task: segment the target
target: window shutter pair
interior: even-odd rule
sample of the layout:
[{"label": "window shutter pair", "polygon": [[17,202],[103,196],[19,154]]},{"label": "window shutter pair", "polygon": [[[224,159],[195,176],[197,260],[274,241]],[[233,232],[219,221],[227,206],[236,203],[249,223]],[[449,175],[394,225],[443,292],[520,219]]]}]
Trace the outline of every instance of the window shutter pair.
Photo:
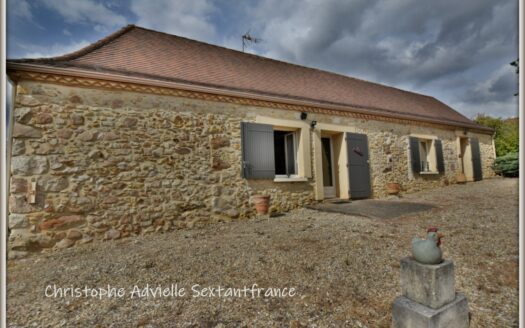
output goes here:
[{"label": "window shutter pair", "polygon": [[[409,142],[411,158],[411,165],[413,173],[420,173],[421,171],[419,147],[419,139],[415,137],[409,137]],[[445,169],[443,151],[442,141],[437,138],[434,142],[434,146],[436,153],[436,166],[439,173],[444,173]]]},{"label": "window shutter pair", "polygon": [[242,157],[241,170],[243,178],[250,179],[274,179],[275,177],[274,143],[273,126],[265,124],[261,124],[242,122],[241,127]]}]

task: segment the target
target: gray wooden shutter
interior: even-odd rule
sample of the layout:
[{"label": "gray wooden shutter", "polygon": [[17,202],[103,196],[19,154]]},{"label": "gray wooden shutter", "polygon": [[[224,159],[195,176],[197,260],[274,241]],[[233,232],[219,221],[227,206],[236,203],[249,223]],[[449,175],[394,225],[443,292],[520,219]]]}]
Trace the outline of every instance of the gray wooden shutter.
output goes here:
[{"label": "gray wooden shutter", "polygon": [[474,181],[478,181],[482,180],[482,174],[481,157],[479,144],[479,140],[476,138],[471,138],[470,141],[472,155],[473,173],[473,177]]},{"label": "gray wooden shutter", "polygon": [[420,173],[421,169],[420,157],[419,148],[419,139],[415,137],[409,137],[409,142],[411,159],[411,163],[412,171],[415,173]]},{"label": "gray wooden shutter", "polygon": [[434,143],[436,154],[436,163],[437,169],[439,173],[443,173],[445,172],[445,168],[443,152],[442,141],[438,139],[436,139],[435,141],[434,139]]},{"label": "gray wooden shutter", "polygon": [[273,128],[271,125],[242,122],[241,124],[242,158],[242,176],[247,179],[273,179],[275,175],[274,144]]}]

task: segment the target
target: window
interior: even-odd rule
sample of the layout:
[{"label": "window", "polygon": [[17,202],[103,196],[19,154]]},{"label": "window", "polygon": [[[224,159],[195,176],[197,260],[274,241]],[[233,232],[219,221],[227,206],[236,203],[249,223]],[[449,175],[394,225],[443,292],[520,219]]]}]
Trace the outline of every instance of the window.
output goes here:
[{"label": "window", "polygon": [[283,177],[284,176],[288,177],[292,176],[297,175],[297,151],[296,132],[284,131],[274,131],[274,147],[275,169],[275,175]]},{"label": "window", "polygon": [[431,160],[433,159],[431,155],[432,144],[433,144],[432,140],[422,139],[419,140],[420,163],[420,172],[431,172],[435,171],[435,163]]},{"label": "window", "polygon": [[412,172],[422,174],[434,174],[443,173],[445,170],[442,141],[439,139],[434,139],[411,137],[409,139]]},{"label": "window", "polygon": [[276,182],[302,182],[307,181],[309,174],[309,167],[305,167],[306,159],[309,155],[308,149],[305,149],[305,144],[308,145],[307,135],[309,131],[302,127],[294,126],[292,121],[289,128],[286,124],[279,125],[245,122],[241,122],[241,147],[242,152],[241,173],[244,178],[249,179],[272,179]]}]

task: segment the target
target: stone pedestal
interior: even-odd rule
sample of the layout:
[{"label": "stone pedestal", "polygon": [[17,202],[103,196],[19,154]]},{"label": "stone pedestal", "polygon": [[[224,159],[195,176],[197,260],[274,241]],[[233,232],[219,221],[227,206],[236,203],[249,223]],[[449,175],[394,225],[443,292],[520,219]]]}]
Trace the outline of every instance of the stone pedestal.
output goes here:
[{"label": "stone pedestal", "polygon": [[468,328],[469,324],[468,307],[467,299],[463,294],[455,292],[454,264],[448,260],[436,265],[424,265],[407,256],[401,260],[401,287],[403,296],[396,298],[393,304],[393,318],[392,327],[398,328]]},{"label": "stone pedestal", "polygon": [[430,307],[434,309],[439,308],[448,303],[452,302],[455,298],[455,287],[454,266],[451,260],[444,260],[441,264],[433,265],[428,265],[422,264],[408,257],[406,257],[401,260],[400,270],[402,295],[416,302]]}]

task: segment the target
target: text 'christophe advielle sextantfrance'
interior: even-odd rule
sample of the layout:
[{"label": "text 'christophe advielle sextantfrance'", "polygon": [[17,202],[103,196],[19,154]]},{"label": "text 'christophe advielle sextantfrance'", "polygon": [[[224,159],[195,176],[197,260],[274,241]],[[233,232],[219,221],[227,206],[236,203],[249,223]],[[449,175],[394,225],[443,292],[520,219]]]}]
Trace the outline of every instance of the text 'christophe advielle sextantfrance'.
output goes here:
[{"label": "text 'christophe advielle sextantfrance'", "polygon": [[108,285],[103,287],[92,287],[84,286],[80,287],[70,286],[65,287],[54,284],[45,286],[45,296],[49,298],[94,298],[98,299],[121,298],[139,299],[170,298],[290,298],[297,295],[297,290],[293,287],[259,287],[256,283],[249,286],[236,287],[212,286],[202,286],[198,284],[194,284],[189,288],[182,287],[177,284],[171,284],[166,286],[158,285],[155,286],[147,284],[143,286],[135,285],[127,288]]}]

